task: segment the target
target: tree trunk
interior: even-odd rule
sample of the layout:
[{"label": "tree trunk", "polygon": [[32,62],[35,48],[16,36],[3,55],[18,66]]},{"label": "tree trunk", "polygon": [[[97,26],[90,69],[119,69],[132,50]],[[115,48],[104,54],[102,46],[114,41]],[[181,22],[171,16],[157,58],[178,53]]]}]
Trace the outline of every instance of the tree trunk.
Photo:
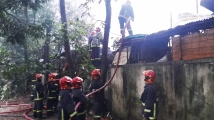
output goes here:
[{"label": "tree trunk", "polygon": [[50,37],[51,27],[51,23],[47,23],[46,21],[46,39],[44,49],[44,62],[46,65],[46,70],[44,83],[45,82],[49,81],[48,80],[48,76],[49,72],[46,71],[49,69],[49,49]]},{"label": "tree trunk", "polygon": [[105,22],[104,37],[103,43],[102,54],[101,69],[102,80],[105,81],[106,81],[107,76],[108,62],[107,54],[108,48],[109,32],[110,32],[111,16],[111,0],[105,0],[106,12],[106,18]]},{"label": "tree trunk", "polygon": [[65,0],[60,0],[60,8],[61,22],[63,25],[63,29],[62,27],[63,31],[63,35],[64,45],[66,60],[68,63],[68,74],[70,77],[74,77],[73,65],[71,64],[73,63],[72,60],[70,46],[69,40],[67,34],[68,34],[67,27],[66,11],[65,10]]},{"label": "tree trunk", "polygon": [[[27,36],[26,39],[24,43],[24,55],[25,63],[29,64],[28,63],[28,53],[27,48],[28,50],[27,45],[28,47],[27,42]],[[29,20],[28,15],[28,7],[25,7],[24,10],[24,14],[27,21]],[[27,82],[28,80],[26,77],[25,84],[25,92],[27,92],[28,86]]]}]

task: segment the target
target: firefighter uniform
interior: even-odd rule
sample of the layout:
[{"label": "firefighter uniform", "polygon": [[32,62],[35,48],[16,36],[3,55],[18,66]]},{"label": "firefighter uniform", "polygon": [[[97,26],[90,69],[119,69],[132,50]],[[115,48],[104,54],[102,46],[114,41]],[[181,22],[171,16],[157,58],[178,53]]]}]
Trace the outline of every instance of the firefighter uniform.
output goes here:
[{"label": "firefighter uniform", "polygon": [[87,99],[81,90],[82,89],[73,89],[72,92],[73,98],[76,104],[79,102],[81,102],[81,104],[77,110],[78,114],[77,112],[77,116],[78,120],[85,120],[87,110],[86,112],[86,105]]},{"label": "firefighter uniform", "polygon": [[[131,5],[131,2],[128,0],[127,0],[126,4],[123,4],[120,11],[118,19],[119,19],[120,26],[120,30],[121,34],[123,33],[124,25],[129,17],[133,18],[131,19],[134,20],[134,14],[133,9]],[[128,25],[127,24],[127,29],[129,33],[129,35],[132,35],[133,34],[132,29],[130,23],[130,21]]]},{"label": "firefighter uniform", "polygon": [[55,113],[57,110],[58,98],[60,90],[59,81],[57,81],[59,80],[55,81],[55,86],[57,86],[56,93],[56,99],[53,100],[55,100],[54,105],[54,109]]},{"label": "firefighter uniform", "polygon": [[59,99],[58,106],[58,120],[69,120],[70,116],[72,119],[73,120],[74,120],[74,119],[76,116],[77,112],[75,111],[74,110],[75,106],[74,101],[72,98],[69,90],[61,90],[59,94],[59,96],[58,101]]},{"label": "firefighter uniform", "polygon": [[30,98],[33,102],[34,98],[34,92],[36,89],[35,85],[36,81],[37,80],[31,80],[31,84],[30,87],[31,93]]},{"label": "firefighter uniform", "polygon": [[40,77],[37,73],[38,76],[36,76],[37,78],[37,80],[35,84],[35,90],[33,91],[34,99],[34,107],[33,112],[34,118],[37,118],[42,119],[43,106],[43,102],[44,92],[43,86],[41,82],[41,74]]},{"label": "firefighter uniform", "polygon": [[48,116],[52,115],[56,105],[57,95],[58,84],[55,83],[55,81],[49,81],[47,87],[48,85],[47,98],[47,116]]},{"label": "firefighter uniform", "polygon": [[70,93],[71,83],[72,79],[69,77],[67,76],[65,76],[61,78],[59,82],[60,86],[60,90],[61,89],[59,93],[58,102],[58,107],[57,105],[58,113],[58,120],[69,120],[70,117],[71,119],[72,120],[76,120],[76,115],[78,113],[74,110],[75,106],[75,105],[74,101]]},{"label": "firefighter uniform", "polygon": [[[103,111],[104,94],[104,90],[102,90],[98,92],[93,95],[94,101],[94,105],[93,109],[94,115],[94,120],[99,120],[101,119],[101,115]],[[95,80],[94,81],[93,79],[90,87],[90,91],[95,91],[95,90],[100,88],[104,85],[100,78]]]},{"label": "firefighter uniform", "polygon": [[93,37],[90,39],[92,39],[91,42],[91,50],[92,48],[91,57],[92,65],[96,68],[100,67],[100,62],[101,64],[100,58],[100,54],[101,46],[100,48],[103,38],[102,33],[100,28],[98,26],[96,29],[96,33],[94,33]]},{"label": "firefighter uniform", "polygon": [[154,84],[152,83],[154,83],[155,75],[153,71],[152,70],[148,70],[144,72],[145,80],[146,84],[144,88],[145,88],[142,94],[140,99],[142,102],[143,107],[142,109],[142,113],[145,119],[146,118],[148,120],[157,120],[158,101],[158,95],[157,90]]}]

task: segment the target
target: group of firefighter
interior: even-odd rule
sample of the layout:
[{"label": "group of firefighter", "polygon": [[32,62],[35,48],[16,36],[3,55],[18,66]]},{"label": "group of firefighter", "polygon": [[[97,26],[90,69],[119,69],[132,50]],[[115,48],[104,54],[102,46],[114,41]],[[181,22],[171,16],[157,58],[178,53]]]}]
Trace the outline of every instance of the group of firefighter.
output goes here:
[{"label": "group of firefighter", "polygon": [[[43,109],[45,109],[48,117],[52,116],[56,111],[58,114],[58,120],[86,120],[86,110],[87,98],[84,94],[82,90],[83,86],[83,79],[79,76],[72,78],[65,76],[59,79],[57,78],[58,74],[56,73],[51,73],[48,80],[47,84],[42,85],[42,74],[36,74],[36,80],[33,80],[34,84],[33,83],[31,98],[34,102],[33,115],[35,119],[43,119]],[[140,98],[142,102],[142,108],[143,120],[157,120],[158,101],[158,97],[157,90],[154,84],[156,76],[155,72],[151,70],[147,70],[143,72],[145,84],[144,90]],[[104,97],[104,89],[97,91],[93,96],[94,102],[93,108],[94,120],[101,120],[101,115],[103,111],[103,106],[105,98]],[[91,84],[89,88],[91,92],[95,91],[102,87],[104,84],[101,78],[101,74],[99,69],[94,69],[91,73],[92,80]],[[45,96],[45,92],[44,87],[47,86],[46,99],[47,99],[46,108],[43,106]],[[80,102],[80,106],[75,110],[75,106]]]},{"label": "group of firefighter", "polygon": [[[42,83],[42,74],[36,74],[36,79],[33,84],[33,88],[31,98],[34,102],[33,115],[35,119],[42,119],[43,108],[47,110],[47,117],[52,116],[56,111],[58,114],[58,120],[86,120],[86,110],[87,98],[84,94],[82,90],[83,86],[83,79],[79,76],[72,78],[66,76],[59,78],[58,74],[54,73],[49,74],[48,82],[44,85]],[[152,70],[147,70],[143,72],[144,78],[145,83],[144,90],[140,98],[142,102],[142,108],[143,120],[157,120],[158,106],[158,93],[156,88],[154,84],[156,77],[156,73]],[[95,31],[92,32],[89,38],[88,45],[89,43],[90,58],[95,68],[99,68],[100,66],[101,45],[103,38],[101,30],[98,26]],[[104,97],[104,90],[100,90],[93,94],[93,108],[94,120],[101,120],[101,115],[103,111],[103,106],[105,98]],[[119,16],[120,31],[123,35],[124,25],[130,17],[134,22],[134,14],[133,9],[129,0],[124,4],[121,8]],[[101,76],[100,69],[94,69],[91,73],[92,80],[90,86],[89,85],[90,92],[96,91],[104,85],[103,80],[101,80]],[[127,27],[129,35],[133,35],[130,23],[128,23]],[[43,105],[45,95],[47,100],[46,108]],[[75,107],[80,102],[80,106],[75,111]],[[44,88],[46,85],[47,91],[46,93]]]},{"label": "group of firefighter", "polygon": [[[57,112],[58,114],[58,120],[85,120],[86,114],[86,108],[87,98],[84,94],[82,89],[83,87],[83,79],[80,77],[74,77],[73,79],[67,76],[65,76],[59,79],[57,73],[53,73],[49,74],[49,79],[47,83],[43,85],[42,82],[42,74],[36,74],[35,78],[37,80],[33,80],[33,84],[32,88],[31,98],[34,102],[33,113],[34,118],[37,119],[43,119],[43,109],[46,109],[46,111],[48,117],[53,115],[53,114]],[[103,109],[102,109],[104,101],[104,90],[101,90],[96,93],[93,96],[94,103],[93,108],[94,120],[100,120],[102,112]],[[91,73],[92,81],[89,89],[90,89],[91,92],[96,90],[103,86],[104,85],[102,81],[101,82],[101,77],[100,70],[98,69],[94,69]],[[45,95],[47,100],[46,107],[47,108],[45,108],[43,104]],[[75,106],[79,102],[81,103],[77,110],[75,110]],[[45,87],[47,87],[47,91],[45,93]]]}]

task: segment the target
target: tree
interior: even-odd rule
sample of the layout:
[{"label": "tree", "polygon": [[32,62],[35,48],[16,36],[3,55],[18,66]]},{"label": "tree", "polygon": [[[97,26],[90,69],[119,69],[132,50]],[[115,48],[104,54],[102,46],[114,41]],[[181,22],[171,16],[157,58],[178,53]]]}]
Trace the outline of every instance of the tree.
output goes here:
[{"label": "tree", "polygon": [[67,62],[69,67],[68,66],[69,75],[70,77],[74,77],[74,72],[72,68],[73,68],[72,63],[71,53],[69,40],[68,38],[67,23],[66,15],[65,6],[65,2],[64,0],[60,0],[60,11],[62,26],[63,24],[62,29],[63,35],[64,45],[66,57]]},{"label": "tree", "polygon": [[103,45],[102,54],[101,69],[102,80],[105,81],[106,81],[107,76],[108,62],[107,54],[108,48],[109,32],[110,32],[111,16],[111,0],[105,0],[106,12],[106,18],[105,23],[104,36]]},{"label": "tree", "polygon": [[[32,22],[28,18],[28,8],[34,11],[36,11],[40,8],[42,3],[47,2],[47,0],[35,0],[35,2],[33,2],[29,0],[1,0],[0,3],[0,36],[6,38],[7,42],[10,42],[14,44],[17,43],[23,45],[26,41],[26,37],[29,36],[30,36],[36,39],[40,37],[43,37],[44,34],[43,33],[44,31],[42,26],[38,24],[37,25]],[[27,19],[23,19],[23,16],[19,14],[21,10],[23,10],[24,8],[24,14],[26,18]]]}]

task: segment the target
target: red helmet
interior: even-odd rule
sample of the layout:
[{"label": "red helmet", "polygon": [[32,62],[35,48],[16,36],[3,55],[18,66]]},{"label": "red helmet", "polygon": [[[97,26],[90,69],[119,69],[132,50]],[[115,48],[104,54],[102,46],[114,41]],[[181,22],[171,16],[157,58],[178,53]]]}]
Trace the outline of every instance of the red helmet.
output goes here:
[{"label": "red helmet", "polygon": [[96,27],[96,32],[100,32],[101,31],[100,27]]},{"label": "red helmet", "polygon": [[156,77],[156,73],[155,75],[154,71],[150,70],[147,70],[143,72],[143,74],[145,77],[146,84],[147,83],[154,83]]},{"label": "red helmet", "polygon": [[96,76],[100,76],[101,74],[100,73],[100,69],[94,69],[91,73],[92,78],[94,78]]},{"label": "red helmet", "polygon": [[61,90],[62,89],[70,89],[71,86],[70,85],[72,79],[70,77],[66,76],[65,76],[61,78],[59,82]]},{"label": "red helmet", "polygon": [[49,76],[49,80],[52,80],[57,78],[55,77],[59,74],[55,73],[50,73]]},{"label": "red helmet", "polygon": [[42,78],[42,74],[36,74],[36,80],[39,80],[37,79]]},{"label": "red helmet", "polygon": [[97,32],[93,31],[91,32],[91,36],[95,35],[95,33]]},{"label": "red helmet", "polygon": [[71,82],[72,88],[81,88],[83,80],[81,77],[76,77],[74,78],[73,78]]}]

